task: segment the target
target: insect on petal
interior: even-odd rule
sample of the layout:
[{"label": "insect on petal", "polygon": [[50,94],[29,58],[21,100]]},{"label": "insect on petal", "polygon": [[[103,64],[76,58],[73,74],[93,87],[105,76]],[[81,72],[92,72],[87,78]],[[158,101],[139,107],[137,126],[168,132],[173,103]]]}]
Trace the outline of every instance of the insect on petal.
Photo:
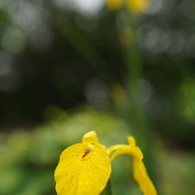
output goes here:
[{"label": "insect on petal", "polygon": [[[111,170],[111,165],[109,157],[102,145],[97,142],[93,143],[88,142],[86,143],[82,143],[76,144],[69,147],[62,152],[60,159],[55,171],[54,175],[56,183],[56,190],[58,195],[88,195],[86,194],[93,195],[99,195],[101,191],[105,188],[107,182],[110,176]],[[94,137],[95,132],[91,132],[90,136]],[[93,147],[90,146],[93,145]]]}]

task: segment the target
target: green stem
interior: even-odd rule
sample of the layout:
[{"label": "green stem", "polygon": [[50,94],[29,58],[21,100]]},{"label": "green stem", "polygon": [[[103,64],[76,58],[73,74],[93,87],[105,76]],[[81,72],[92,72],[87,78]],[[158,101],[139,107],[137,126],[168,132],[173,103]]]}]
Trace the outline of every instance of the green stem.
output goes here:
[{"label": "green stem", "polygon": [[111,179],[109,179],[105,188],[101,193],[100,195],[112,195],[112,188],[111,183]]},{"label": "green stem", "polygon": [[126,63],[127,73],[127,81],[126,79],[127,86],[127,90],[129,98],[130,106],[129,104],[130,114],[130,122],[136,136],[138,144],[142,150],[144,154],[144,161],[146,165],[149,174],[153,181],[155,179],[154,176],[152,149],[151,143],[152,143],[148,121],[146,115],[145,104],[144,106],[143,99],[144,95],[143,92],[143,88],[142,84],[143,78],[143,68],[142,57],[140,49],[138,43],[139,38],[138,35],[138,31],[136,18],[132,16],[125,10],[124,10],[121,17],[124,28],[124,38],[122,43],[124,50],[124,58]]},{"label": "green stem", "polygon": [[184,94],[188,104],[190,110],[194,118],[195,118],[195,110],[192,104],[190,103],[194,101],[194,98],[190,92],[190,90],[188,88],[188,82],[185,86],[184,84],[183,87],[182,86]]}]

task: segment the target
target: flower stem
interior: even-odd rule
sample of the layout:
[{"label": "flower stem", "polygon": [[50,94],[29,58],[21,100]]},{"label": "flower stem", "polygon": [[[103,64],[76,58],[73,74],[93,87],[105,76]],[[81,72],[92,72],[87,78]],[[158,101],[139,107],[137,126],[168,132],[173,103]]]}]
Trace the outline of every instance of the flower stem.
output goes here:
[{"label": "flower stem", "polygon": [[109,179],[105,188],[101,193],[100,195],[112,195],[112,188],[111,183],[111,179]]},{"label": "flower stem", "polygon": [[129,97],[129,109],[130,117],[126,120],[130,121],[130,125],[133,127],[133,131],[138,140],[138,144],[142,150],[144,154],[144,161],[146,165],[149,174],[153,181],[156,179],[154,176],[155,175],[153,167],[154,166],[153,162],[152,151],[151,131],[150,130],[148,121],[146,116],[146,112],[144,103],[143,84],[143,65],[141,52],[138,43],[139,38],[137,18],[131,15],[127,10],[123,10],[121,17],[121,21],[123,25],[122,32],[122,36],[121,43],[123,47],[124,51],[124,57],[127,70],[126,79],[127,88],[127,92]]}]

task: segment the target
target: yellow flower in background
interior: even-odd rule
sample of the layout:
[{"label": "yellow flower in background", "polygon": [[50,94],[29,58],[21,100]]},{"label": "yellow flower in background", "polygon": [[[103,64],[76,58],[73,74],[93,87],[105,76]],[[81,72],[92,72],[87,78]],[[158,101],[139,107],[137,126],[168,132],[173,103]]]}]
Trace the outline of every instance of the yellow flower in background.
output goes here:
[{"label": "yellow flower in background", "polygon": [[111,161],[117,156],[126,154],[133,157],[133,171],[135,180],[137,181],[142,192],[146,195],[157,195],[155,188],[147,173],[145,166],[142,160],[143,159],[143,155],[139,147],[136,146],[135,139],[132,137],[128,136],[129,145],[115,145],[106,150],[106,147],[98,142],[98,139],[95,131],[90,131],[83,136],[82,143],[72,145],[63,151],[60,157],[60,159],[55,171],[54,175],[56,183],[56,190],[58,195],[99,195],[106,185],[111,173]]},{"label": "yellow flower in background", "polygon": [[116,10],[121,8],[123,4],[123,0],[106,0],[106,3],[108,7],[109,8],[113,10]]},{"label": "yellow flower in background", "polygon": [[106,3],[108,7],[109,8],[113,10],[115,10],[120,9],[124,4],[127,7],[130,12],[137,15],[142,14],[146,12],[149,6],[150,2],[150,0],[106,0]]},{"label": "yellow flower in background", "polygon": [[137,14],[142,14],[146,12],[149,6],[150,2],[150,0],[127,0],[126,3],[127,7],[131,13],[135,14],[139,15]]}]

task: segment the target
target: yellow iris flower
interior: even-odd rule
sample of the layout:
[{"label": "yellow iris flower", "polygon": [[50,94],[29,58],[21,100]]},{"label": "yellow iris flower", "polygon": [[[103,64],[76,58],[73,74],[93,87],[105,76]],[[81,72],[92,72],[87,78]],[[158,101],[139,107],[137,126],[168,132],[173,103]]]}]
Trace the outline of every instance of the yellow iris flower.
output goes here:
[{"label": "yellow iris flower", "polygon": [[111,162],[116,156],[120,155],[127,154],[133,157],[133,164],[134,178],[138,183],[141,190],[145,195],[157,195],[155,188],[147,173],[145,166],[142,160],[143,155],[139,147],[136,146],[135,140],[132,136],[128,136],[129,145],[114,145],[108,149],[103,145],[98,142],[98,138],[95,131],[90,131],[83,136],[82,143],[75,144],[69,147],[62,152],[60,159],[55,171],[54,175],[56,183],[56,190],[58,195],[99,195],[106,185],[111,173]]},{"label": "yellow iris flower", "polygon": [[139,15],[140,14],[142,14],[146,12],[149,6],[150,2],[150,0],[106,0],[106,3],[108,7],[109,8],[113,10],[115,10],[119,9],[124,5],[126,6],[131,13]]}]

